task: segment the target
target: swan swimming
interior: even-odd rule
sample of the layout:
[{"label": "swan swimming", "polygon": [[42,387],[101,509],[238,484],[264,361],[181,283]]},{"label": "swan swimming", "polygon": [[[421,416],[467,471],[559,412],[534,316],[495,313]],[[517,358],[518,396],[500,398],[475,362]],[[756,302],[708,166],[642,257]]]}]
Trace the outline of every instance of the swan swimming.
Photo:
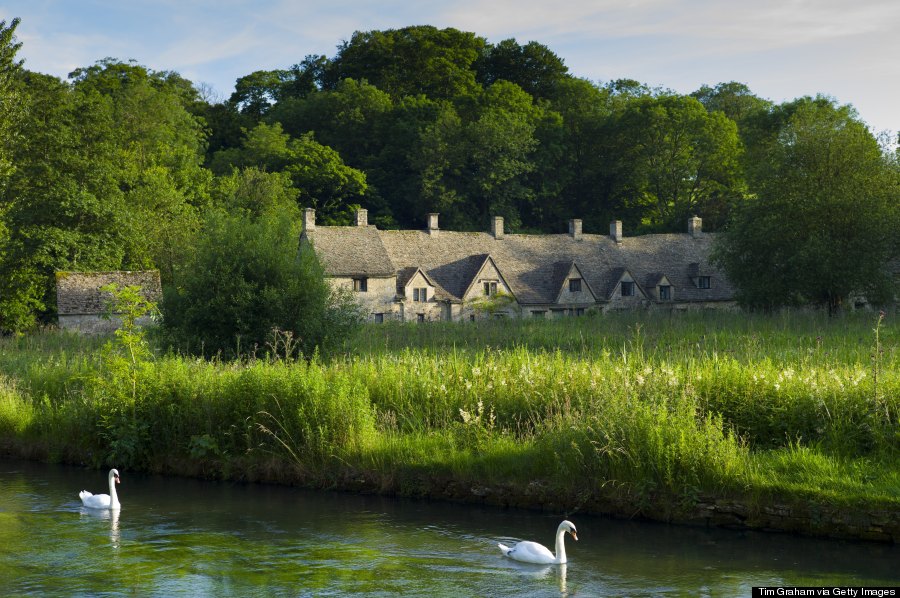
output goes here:
[{"label": "swan swimming", "polygon": [[115,469],[111,469],[108,474],[109,486],[109,494],[101,494],[95,495],[90,492],[83,490],[79,493],[79,497],[85,507],[96,509],[119,509],[121,506],[116,493],[115,484],[120,483],[119,472]]},{"label": "swan swimming", "polygon": [[498,545],[504,555],[515,560],[537,564],[565,564],[567,560],[564,542],[565,533],[570,533],[574,539],[578,541],[575,525],[565,519],[558,527],[556,535],[555,556],[544,546],[536,542],[526,541],[520,542],[510,548],[502,543]]}]

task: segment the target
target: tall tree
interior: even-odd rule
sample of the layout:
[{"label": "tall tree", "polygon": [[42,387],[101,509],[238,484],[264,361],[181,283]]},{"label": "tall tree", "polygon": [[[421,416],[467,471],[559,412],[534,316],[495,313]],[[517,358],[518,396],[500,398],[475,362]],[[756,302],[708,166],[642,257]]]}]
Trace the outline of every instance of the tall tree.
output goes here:
[{"label": "tall tree", "polygon": [[664,95],[655,97],[644,97],[631,101],[622,116],[621,124],[632,143],[624,152],[636,171],[635,186],[628,190],[643,215],[645,225],[652,230],[682,230],[686,219],[695,212],[706,217],[714,225],[723,222],[730,205],[742,195],[743,183],[739,167],[741,147],[735,123],[720,112],[708,113],[697,100],[685,96]]},{"label": "tall tree", "polygon": [[20,103],[18,99],[18,90],[14,81],[20,72],[24,61],[16,59],[16,55],[22,44],[16,40],[15,31],[20,22],[19,18],[13,18],[8,25],[5,20],[0,21],[0,185],[12,168],[9,153],[14,143],[14,125],[19,116]]},{"label": "tall tree", "polygon": [[341,45],[336,56],[324,69],[323,80],[325,89],[331,89],[345,79],[365,80],[396,98],[421,94],[433,99],[446,99],[473,93],[477,88],[473,64],[486,44],[485,39],[452,28],[438,29],[432,26],[412,26],[398,29],[354,33],[350,40]]},{"label": "tall tree", "polygon": [[284,172],[290,177],[297,192],[300,205],[314,207],[318,212],[317,216],[323,223],[342,224],[350,220],[352,211],[368,190],[364,173],[345,165],[339,154],[332,149],[317,142],[310,132],[295,140],[282,131],[280,124],[268,125],[262,123],[247,133],[243,148],[221,151],[214,157],[212,168],[220,174],[226,174],[235,168],[257,167],[268,172]]},{"label": "tall tree", "polygon": [[97,95],[76,94],[64,83],[53,77],[25,72],[18,82],[25,116],[17,127],[18,140],[12,158],[17,167],[12,174],[0,200],[4,222],[8,232],[0,251],[0,329],[18,331],[31,327],[42,317],[52,316],[54,308],[53,271],[85,269],[107,270],[120,268],[124,258],[128,225],[123,194],[120,188],[111,113],[108,103]]},{"label": "tall tree", "polygon": [[751,180],[752,197],[738,212],[717,248],[717,258],[737,287],[739,299],[747,305],[766,308],[809,303],[824,305],[832,311],[857,292],[877,301],[890,298],[895,291],[888,264],[899,256],[897,231],[900,227],[900,174],[891,158],[884,154],[877,141],[849,106],[838,106],[831,98],[804,98],[775,108],[769,122],[782,122],[768,144],[770,155],[767,169],[757,171]]},{"label": "tall tree", "polygon": [[535,98],[549,99],[555,97],[559,84],[568,77],[568,70],[563,61],[546,46],[532,41],[523,46],[517,43],[515,39],[506,39],[495,45],[487,45],[474,65],[477,79],[483,86],[487,87],[500,80],[508,81],[516,84]]}]

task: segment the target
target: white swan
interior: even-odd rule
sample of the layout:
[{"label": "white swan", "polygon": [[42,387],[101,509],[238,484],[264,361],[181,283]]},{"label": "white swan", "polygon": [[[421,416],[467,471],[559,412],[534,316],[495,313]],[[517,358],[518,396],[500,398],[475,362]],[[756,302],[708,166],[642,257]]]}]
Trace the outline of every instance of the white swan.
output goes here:
[{"label": "white swan", "polygon": [[502,543],[498,545],[504,555],[519,561],[537,564],[565,564],[567,560],[564,542],[565,533],[570,533],[574,539],[578,540],[575,525],[565,519],[558,527],[556,535],[555,556],[544,546],[535,542],[527,541],[519,542],[511,548],[506,546]]},{"label": "white swan", "polygon": [[119,509],[121,506],[116,493],[115,484],[120,483],[119,472],[115,469],[110,469],[108,476],[110,494],[101,494],[95,495],[83,489],[79,494],[84,506],[88,508],[99,509]]}]

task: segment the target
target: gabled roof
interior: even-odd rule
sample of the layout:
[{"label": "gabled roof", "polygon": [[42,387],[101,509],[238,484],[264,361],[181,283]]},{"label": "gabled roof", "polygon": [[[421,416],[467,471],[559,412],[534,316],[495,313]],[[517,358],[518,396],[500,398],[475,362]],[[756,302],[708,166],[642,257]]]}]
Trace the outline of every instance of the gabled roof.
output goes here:
[{"label": "gabled roof", "polygon": [[453,298],[441,285],[437,283],[423,270],[416,266],[399,269],[397,276],[397,295],[405,295],[405,288],[415,276],[417,273],[421,273],[423,277],[430,286],[435,289],[434,295],[436,299],[451,299]]},{"label": "gabled roof", "polygon": [[626,273],[642,296],[648,297],[648,295],[634,274],[624,267],[617,267],[610,271],[610,275],[607,280],[606,292],[604,298],[607,300],[611,300],[616,288],[624,280]]},{"label": "gabled roof", "polygon": [[557,291],[554,303],[558,303],[561,296],[564,290],[572,269],[574,269],[578,272],[583,284],[587,289],[591,297],[591,302],[595,302],[598,297],[587,281],[580,269],[573,260],[557,262],[553,264],[554,270],[551,282],[556,285]]},{"label": "gabled roof", "polygon": [[476,261],[472,263],[477,263],[478,258],[482,258],[479,266],[473,274],[467,287],[459,297],[461,299],[468,295],[470,291],[475,284],[480,275],[489,264],[497,271],[498,275],[506,287],[510,288],[502,273],[490,255],[485,255],[483,256],[473,256]]},{"label": "gabled roof", "polygon": [[[374,275],[395,275],[405,268],[419,267],[452,298],[461,298],[489,256],[520,304],[553,304],[559,294],[558,263],[576,263],[586,283],[600,300],[607,297],[626,269],[640,283],[646,284],[648,275],[661,272],[678,290],[679,301],[710,301],[733,300],[735,292],[722,273],[707,262],[716,233],[705,233],[699,237],[682,234],[656,234],[623,238],[619,244],[606,235],[584,234],[577,240],[566,234],[544,235],[507,234],[499,240],[488,232],[461,232],[442,230],[437,234],[416,230],[378,230],[374,227],[336,227],[318,226],[308,233],[330,276]],[[692,278],[698,274],[711,277],[710,289],[698,289]]]}]

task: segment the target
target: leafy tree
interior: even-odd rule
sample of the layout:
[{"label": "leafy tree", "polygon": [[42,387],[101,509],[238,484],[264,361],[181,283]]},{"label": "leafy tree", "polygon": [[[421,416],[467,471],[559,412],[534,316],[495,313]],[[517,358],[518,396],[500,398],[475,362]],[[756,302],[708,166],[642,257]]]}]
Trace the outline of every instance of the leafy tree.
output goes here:
[{"label": "leafy tree", "polygon": [[714,87],[704,85],[690,95],[702,103],[707,110],[711,112],[719,111],[724,113],[728,118],[736,122],[740,128],[745,119],[756,113],[766,110],[772,106],[770,102],[755,95],[745,84],[733,81],[718,84]]},{"label": "leafy tree", "polygon": [[54,309],[53,274],[56,270],[105,270],[121,268],[124,259],[126,242],[124,231],[128,228],[124,197],[119,185],[117,155],[111,129],[111,116],[108,104],[98,95],[73,94],[67,85],[53,77],[25,72],[17,82],[25,116],[17,126],[18,143],[14,145],[13,161],[17,167],[10,177],[0,200],[0,212],[8,232],[0,250],[0,329],[18,331],[32,327],[40,318],[51,318]]},{"label": "leafy tree", "polygon": [[474,66],[478,82],[487,87],[501,80],[513,82],[535,98],[549,99],[554,97],[561,82],[568,78],[568,70],[561,59],[544,45],[532,41],[523,46],[517,43],[515,39],[506,39],[495,45],[487,45]]},{"label": "leafy tree", "polygon": [[708,113],[696,99],[682,96],[665,95],[656,97],[645,96],[629,102],[620,122],[632,144],[625,151],[625,157],[634,167],[636,176],[631,189],[627,189],[649,228],[660,230],[682,230],[686,219],[695,212],[705,216],[713,227],[724,220],[730,205],[741,195],[743,184],[739,166],[741,147],[735,123],[720,112]]},{"label": "leafy tree", "polygon": [[208,216],[196,254],[175,287],[166,289],[162,306],[165,331],[170,342],[177,347],[190,353],[233,357],[261,350],[272,340],[273,331],[289,332],[297,342],[295,349],[310,357],[317,348],[326,351],[336,348],[360,317],[358,309],[348,295],[335,292],[327,282],[313,252],[308,247],[298,253],[299,228],[296,220],[282,214],[268,214],[257,219],[227,214],[213,210]]},{"label": "leafy tree", "polygon": [[279,99],[282,86],[290,76],[290,72],[285,70],[272,70],[266,71],[260,70],[239,78],[236,82],[234,91],[229,99],[229,103],[237,107],[241,113],[253,117],[256,121],[260,120]]},{"label": "leafy tree", "polygon": [[473,64],[486,45],[485,39],[452,28],[438,29],[432,26],[414,26],[382,31],[355,32],[350,40],[341,44],[335,57],[324,69],[323,83],[325,89],[334,89],[339,82],[348,78],[360,81],[365,80],[396,98],[421,94],[433,99],[448,99],[473,93],[477,88]]},{"label": "leafy tree", "polygon": [[16,55],[21,46],[16,40],[15,31],[20,22],[19,18],[13,18],[7,26],[6,20],[0,20],[0,185],[12,169],[9,153],[14,142],[14,126],[19,117],[19,110],[18,91],[14,81],[21,70],[23,60],[16,60]]},{"label": "leafy tree", "polygon": [[257,218],[266,215],[281,213],[299,219],[300,215],[297,203],[298,191],[294,188],[289,174],[285,172],[270,173],[253,166],[234,170],[228,175],[216,177],[211,190],[211,195],[215,206],[219,207],[229,214]]},{"label": "leafy tree", "polygon": [[365,194],[367,187],[365,175],[361,172],[345,165],[336,151],[315,141],[312,134],[305,134],[298,139],[293,139],[282,131],[280,124],[268,125],[262,123],[247,133],[243,148],[222,151],[214,158],[213,168],[222,174],[234,167],[241,168],[255,166],[270,172],[284,172],[290,176],[295,189],[299,192],[298,200],[300,205],[315,207],[320,215],[323,223],[342,223],[351,217],[351,206]]},{"label": "leafy tree", "polygon": [[877,301],[888,299],[895,293],[888,265],[898,254],[897,232],[900,228],[900,173],[850,106],[838,106],[832,99],[807,97],[775,108],[769,122],[782,122],[769,145],[768,171],[759,170],[751,180],[752,198],[743,205],[719,243],[716,258],[737,287],[739,300],[749,306],[765,308],[812,303],[827,306],[831,312],[856,292]]},{"label": "leafy tree", "polygon": [[421,177],[422,208],[446,214],[451,227],[482,229],[491,215],[503,215],[512,229],[520,224],[520,210],[532,202],[535,195],[527,185],[525,176],[534,169],[532,154],[538,145],[534,133],[543,115],[542,109],[534,105],[531,97],[514,84],[503,81],[492,86],[470,101],[461,101],[459,110],[447,104],[443,105],[437,119],[423,130],[413,161]]}]

